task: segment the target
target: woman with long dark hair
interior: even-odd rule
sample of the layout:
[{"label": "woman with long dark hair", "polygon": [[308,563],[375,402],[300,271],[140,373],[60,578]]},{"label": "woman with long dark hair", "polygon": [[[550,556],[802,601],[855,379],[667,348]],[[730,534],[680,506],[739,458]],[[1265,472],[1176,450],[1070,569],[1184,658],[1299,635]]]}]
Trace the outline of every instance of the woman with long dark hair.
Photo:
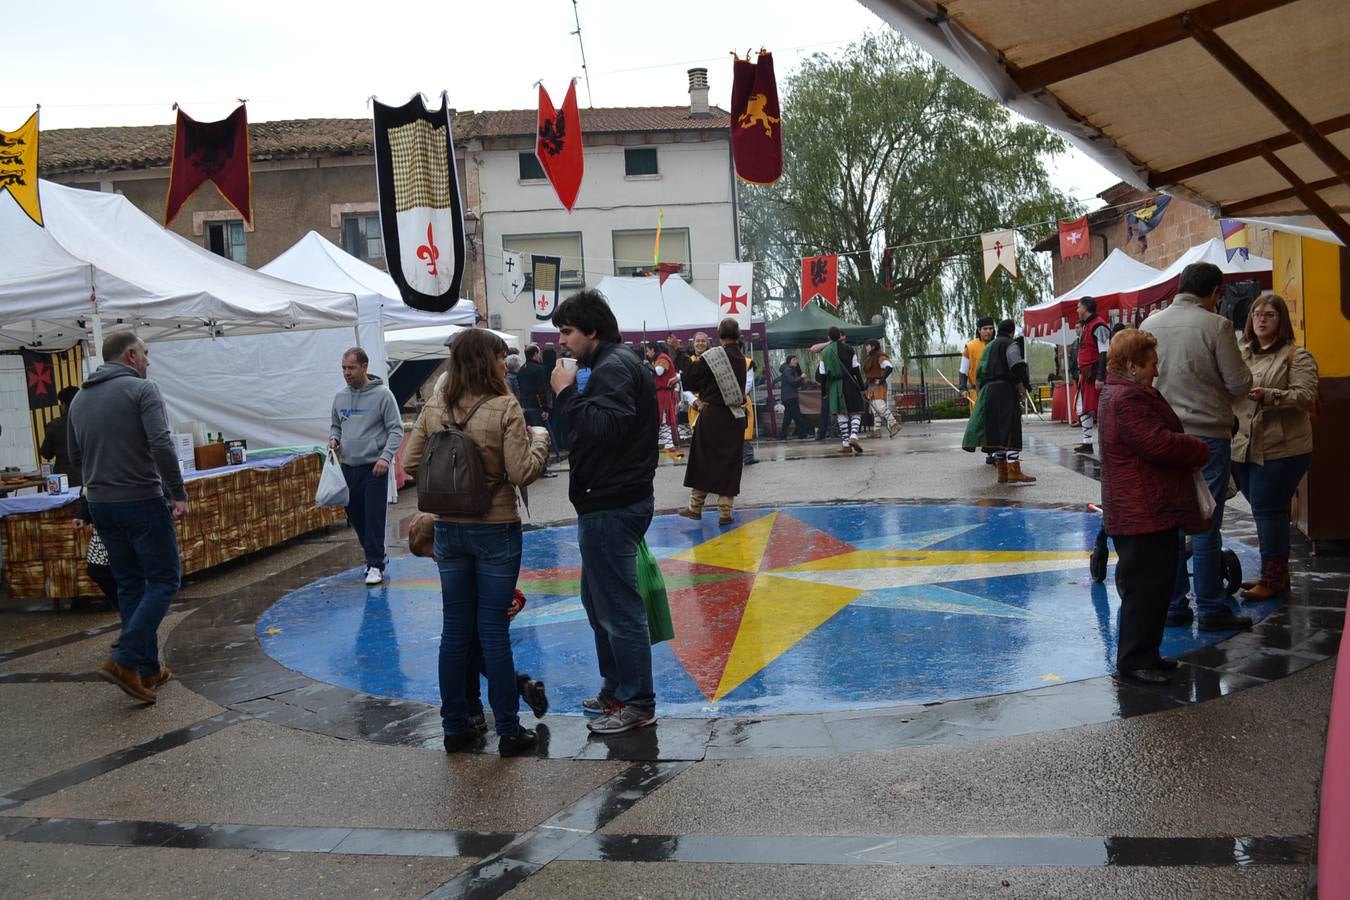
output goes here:
[{"label": "woman with long dark hair", "polygon": [[1289,513],[1291,500],[1312,459],[1313,439],[1311,417],[1318,395],[1318,365],[1310,352],[1296,345],[1287,304],[1280,295],[1267,291],[1252,302],[1240,347],[1242,357],[1253,374],[1253,388],[1233,406],[1240,425],[1231,445],[1235,479],[1251,507],[1256,525],[1262,560],[1260,579],[1245,585],[1244,600],[1265,600],[1286,594],[1289,588]]},{"label": "woman with long dark hair", "polygon": [[439,658],[439,671],[445,751],[467,750],[479,737],[465,698],[474,633],[481,644],[500,755],[512,757],[535,745],[536,733],[520,726],[518,686],[508,631],[508,617],[521,563],[522,535],[514,485],[527,485],[538,479],[547,459],[548,441],[545,429],[526,427],[523,411],[506,380],[507,345],[489,330],[469,329],[456,338],[451,348],[444,389],[427,404],[407,439],[405,463],[411,476],[417,474],[428,438],[449,419],[466,432],[480,451],[492,496],[490,511],[480,517],[437,517],[433,547],[442,586],[443,626]]}]

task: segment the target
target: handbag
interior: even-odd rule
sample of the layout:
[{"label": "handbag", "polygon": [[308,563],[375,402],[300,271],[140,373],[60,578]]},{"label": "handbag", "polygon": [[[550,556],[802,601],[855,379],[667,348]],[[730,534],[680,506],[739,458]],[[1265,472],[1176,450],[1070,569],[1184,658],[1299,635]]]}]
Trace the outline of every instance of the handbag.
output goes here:
[{"label": "handbag", "polygon": [[347,507],[349,500],[349,489],[335,451],[329,448],[315,495],[315,506],[320,507]]},{"label": "handbag", "polygon": [[662,573],[644,538],[638,545],[637,574],[638,590],[642,597],[646,609],[650,643],[654,645],[674,638],[674,628],[670,612],[666,587]]}]

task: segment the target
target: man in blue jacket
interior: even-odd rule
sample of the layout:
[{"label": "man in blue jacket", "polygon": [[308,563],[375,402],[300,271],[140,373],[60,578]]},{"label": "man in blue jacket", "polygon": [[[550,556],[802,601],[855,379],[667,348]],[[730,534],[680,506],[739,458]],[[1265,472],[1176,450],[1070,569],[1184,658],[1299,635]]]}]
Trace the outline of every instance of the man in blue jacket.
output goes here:
[{"label": "man in blue jacket", "polygon": [[90,515],[108,554],[123,624],[120,640],[98,674],[134,698],[150,704],[157,700],[157,688],[170,678],[169,668],[161,665],[156,633],[180,584],[180,557],[173,520],[188,515],[189,504],[159,389],[145,378],[149,364],[147,347],[133,332],[121,331],[106,337],[101,351],[105,361],[87,380],[71,402],[68,418],[68,447],[73,465],[82,473]]},{"label": "man in blue jacket", "polygon": [[[654,515],[653,485],[657,461],[658,410],[653,378],[634,351],[623,345],[618,323],[601,293],[588,289],[569,298],[556,309],[551,321],[560,331],[561,344],[576,358],[577,365],[557,364],[550,382],[569,423],[571,444],[569,497],[578,513],[578,543],[582,561],[581,599],[594,633],[602,684],[597,696],[583,702],[583,712],[596,717],[587,727],[596,734],[616,734],[656,723],[651,651],[645,605],[637,584],[638,547]],[[576,385],[578,365],[590,370],[584,393]]]}]

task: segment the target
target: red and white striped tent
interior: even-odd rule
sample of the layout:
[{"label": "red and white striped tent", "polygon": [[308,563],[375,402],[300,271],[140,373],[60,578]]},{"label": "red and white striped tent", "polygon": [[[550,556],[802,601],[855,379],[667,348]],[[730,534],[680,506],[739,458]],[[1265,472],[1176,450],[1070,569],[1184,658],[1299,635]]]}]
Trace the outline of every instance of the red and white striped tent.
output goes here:
[{"label": "red and white striped tent", "polygon": [[1080,298],[1087,296],[1096,297],[1101,311],[1114,308],[1115,299],[1122,291],[1134,288],[1151,280],[1160,274],[1158,270],[1133,258],[1118,248],[1112,250],[1105,260],[1082,281],[1053,300],[1027,308],[1024,312],[1024,334],[1029,337],[1058,344],[1070,344],[1075,338],[1074,329],[1078,321],[1076,307]]},{"label": "red and white striped tent", "polygon": [[1272,278],[1272,260],[1254,255],[1244,260],[1240,254],[1235,254],[1229,262],[1222,239],[1215,238],[1193,247],[1153,278],[1120,293],[1118,300],[1113,306],[1124,320],[1133,321],[1169,304],[1177,292],[1182,269],[1193,263],[1206,262],[1216,264],[1224,274],[1225,282],[1254,280],[1263,288],[1270,289]]}]

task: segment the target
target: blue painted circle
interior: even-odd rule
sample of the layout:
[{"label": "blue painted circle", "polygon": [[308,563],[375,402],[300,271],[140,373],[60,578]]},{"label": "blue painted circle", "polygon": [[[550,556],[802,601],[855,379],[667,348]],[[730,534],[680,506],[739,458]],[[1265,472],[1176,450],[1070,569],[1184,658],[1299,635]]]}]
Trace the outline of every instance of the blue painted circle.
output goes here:
[{"label": "blue painted circle", "polygon": [[[1105,585],[1091,582],[1087,561],[1101,521],[1093,512],[976,505],[879,503],[740,510],[732,528],[718,528],[712,515],[699,524],[671,514],[655,518],[646,539],[667,573],[678,639],[652,648],[659,714],[677,717],[712,717],[821,712],[890,707],[1007,693],[1108,674],[1114,670],[1119,604],[1110,570]],[[308,677],[371,694],[438,704],[437,659],[441,621],[439,577],[433,561],[404,555],[390,562],[390,581],[375,590],[363,586],[360,568],[323,579],[283,597],[259,619],[257,632],[265,653]],[[511,628],[515,668],[547,682],[553,714],[580,715],[580,702],[599,688],[593,637],[573,583],[580,558],[572,525],[525,532],[521,584],[530,601]],[[780,565],[747,572],[692,564],[686,557],[715,551],[711,542],[735,529],[750,537],[757,526],[775,539]],[[1162,652],[1176,656],[1226,637],[1185,628],[1167,628]],[[1259,563],[1253,549],[1230,542],[1248,572]],[[1261,619],[1279,604],[1246,605],[1243,610]],[[735,600],[753,586],[756,614]],[[791,554],[818,557],[792,565]],[[771,531],[761,519],[776,514]]]}]

